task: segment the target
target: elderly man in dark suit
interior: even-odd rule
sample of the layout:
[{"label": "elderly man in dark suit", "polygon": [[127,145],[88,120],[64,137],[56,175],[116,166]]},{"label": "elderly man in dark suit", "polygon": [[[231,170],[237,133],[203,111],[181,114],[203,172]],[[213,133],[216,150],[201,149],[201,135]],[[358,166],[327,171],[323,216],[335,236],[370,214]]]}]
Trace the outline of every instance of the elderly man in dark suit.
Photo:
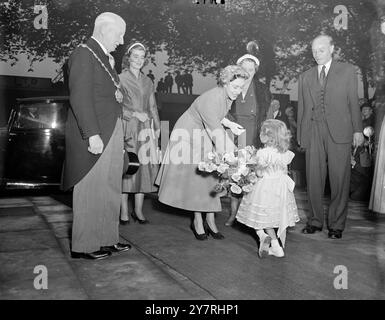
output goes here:
[{"label": "elderly man in dark suit", "polygon": [[301,232],[309,234],[321,231],[324,223],[324,214],[322,201],[324,190],[327,170],[328,170],[331,188],[331,200],[327,217],[328,234],[329,238],[340,239],[346,223],[350,178],[351,144],[357,146],[363,144],[362,124],[357,91],[357,77],[355,69],[352,65],[335,61],[332,57],[334,47],[332,37],[325,35],[320,35],[312,41],[312,54],[318,65],[299,75],[298,100],[297,139],[301,146],[306,149],[306,167],[309,209],[307,225]]},{"label": "elderly man in dark suit", "polygon": [[123,163],[123,134],[121,118],[122,111],[121,107],[122,95],[120,91],[119,77],[114,69],[114,60],[110,53],[123,43],[126,25],[123,19],[116,14],[105,12],[96,17],[93,35],[88,41],[75,49],[69,60],[69,84],[71,111],[68,116],[66,127],[66,155],[63,179],[63,189],[74,187],[73,196],[73,214],[72,243],[71,254],[73,258],[100,259],[110,256],[112,252],[119,252],[128,250],[131,245],[119,243],[119,218]]}]

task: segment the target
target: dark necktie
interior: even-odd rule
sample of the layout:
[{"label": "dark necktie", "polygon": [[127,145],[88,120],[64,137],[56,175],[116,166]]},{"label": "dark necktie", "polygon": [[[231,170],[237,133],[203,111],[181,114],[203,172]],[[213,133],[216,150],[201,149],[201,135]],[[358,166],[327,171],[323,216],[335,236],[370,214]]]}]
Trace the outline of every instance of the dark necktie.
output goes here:
[{"label": "dark necktie", "polygon": [[326,74],[325,69],[326,71],[326,66],[324,65],[323,64],[322,69],[320,74],[319,81],[321,86],[324,86]]}]

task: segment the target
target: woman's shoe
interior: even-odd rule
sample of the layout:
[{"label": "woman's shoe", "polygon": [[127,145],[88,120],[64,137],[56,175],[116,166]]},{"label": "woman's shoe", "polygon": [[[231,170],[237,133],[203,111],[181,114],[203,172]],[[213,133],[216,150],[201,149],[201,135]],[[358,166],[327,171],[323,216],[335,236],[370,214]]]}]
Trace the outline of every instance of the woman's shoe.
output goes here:
[{"label": "woman's shoe", "polygon": [[192,222],[190,226],[190,227],[193,232],[193,233],[197,240],[207,240],[207,235],[206,233],[200,234],[197,233],[194,226],[194,222]]},{"label": "woman's shoe", "polygon": [[230,227],[234,224],[236,215],[234,214],[235,215],[231,215],[225,223],[225,226]]},{"label": "woman's shoe", "polygon": [[131,214],[132,218],[133,218],[134,222],[139,222],[141,224],[145,224],[149,223],[149,220],[145,219],[142,219],[138,218],[138,217],[135,212],[134,210]]},{"label": "woman's shoe", "polygon": [[130,222],[130,220],[125,220],[119,219],[120,225],[128,225]]},{"label": "woman's shoe", "polygon": [[212,231],[210,227],[209,226],[205,220],[204,222],[204,226],[205,232],[209,235],[210,235],[215,239],[219,240],[224,239],[224,237],[219,231],[217,232]]}]

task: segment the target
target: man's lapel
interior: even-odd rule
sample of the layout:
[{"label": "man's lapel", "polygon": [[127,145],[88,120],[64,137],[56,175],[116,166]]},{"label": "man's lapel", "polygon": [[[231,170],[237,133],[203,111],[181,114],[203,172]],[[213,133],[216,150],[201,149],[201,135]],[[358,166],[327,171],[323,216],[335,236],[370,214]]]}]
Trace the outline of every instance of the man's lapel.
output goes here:
[{"label": "man's lapel", "polygon": [[319,89],[318,72],[318,68],[316,65],[311,71],[309,75],[309,80],[308,78],[310,91],[313,101],[313,103],[316,104],[317,102],[317,93]]},{"label": "man's lapel", "polygon": [[329,105],[330,105],[331,93],[334,90],[331,90],[338,80],[338,63],[333,59],[331,64],[330,67],[329,71],[327,75],[326,88],[325,87],[326,100],[328,104]]},{"label": "man's lapel", "polygon": [[106,55],[101,47],[94,39],[90,38],[87,42],[87,46],[88,46],[93,50],[103,63],[104,64],[105,64],[107,68],[109,64],[108,56]]}]

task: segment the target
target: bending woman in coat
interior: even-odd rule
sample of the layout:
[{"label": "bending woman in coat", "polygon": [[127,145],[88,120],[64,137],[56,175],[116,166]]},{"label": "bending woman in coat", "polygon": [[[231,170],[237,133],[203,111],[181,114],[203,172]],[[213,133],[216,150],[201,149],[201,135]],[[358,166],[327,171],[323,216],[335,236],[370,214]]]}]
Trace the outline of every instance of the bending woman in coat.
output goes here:
[{"label": "bending woman in coat", "polygon": [[[197,98],[189,108],[177,121],[171,134],[170,139],[156,182],[159,186],[159,201],[170,206],[194,212],[194,220],[190,227],[198,240],[204,240],[208,238],[206,232],[216,239],[222,239],[223,235],[219,232],[215,223],[215,212],[220,212],[222,209],[219,195],[212,192],[218,180],[212,174],[204,174],[198,170],[198,163],[207,157],[208,152],[215,151],[219,153],[233,151],[235,146],[223,127],[222,123],[230,108],[232,103],[241,92],[248,75],[240,66],[228,66],[220,73],[219,86],[207,91]],[[203,223],[202,213],[206,213],[206,219]]]}]

